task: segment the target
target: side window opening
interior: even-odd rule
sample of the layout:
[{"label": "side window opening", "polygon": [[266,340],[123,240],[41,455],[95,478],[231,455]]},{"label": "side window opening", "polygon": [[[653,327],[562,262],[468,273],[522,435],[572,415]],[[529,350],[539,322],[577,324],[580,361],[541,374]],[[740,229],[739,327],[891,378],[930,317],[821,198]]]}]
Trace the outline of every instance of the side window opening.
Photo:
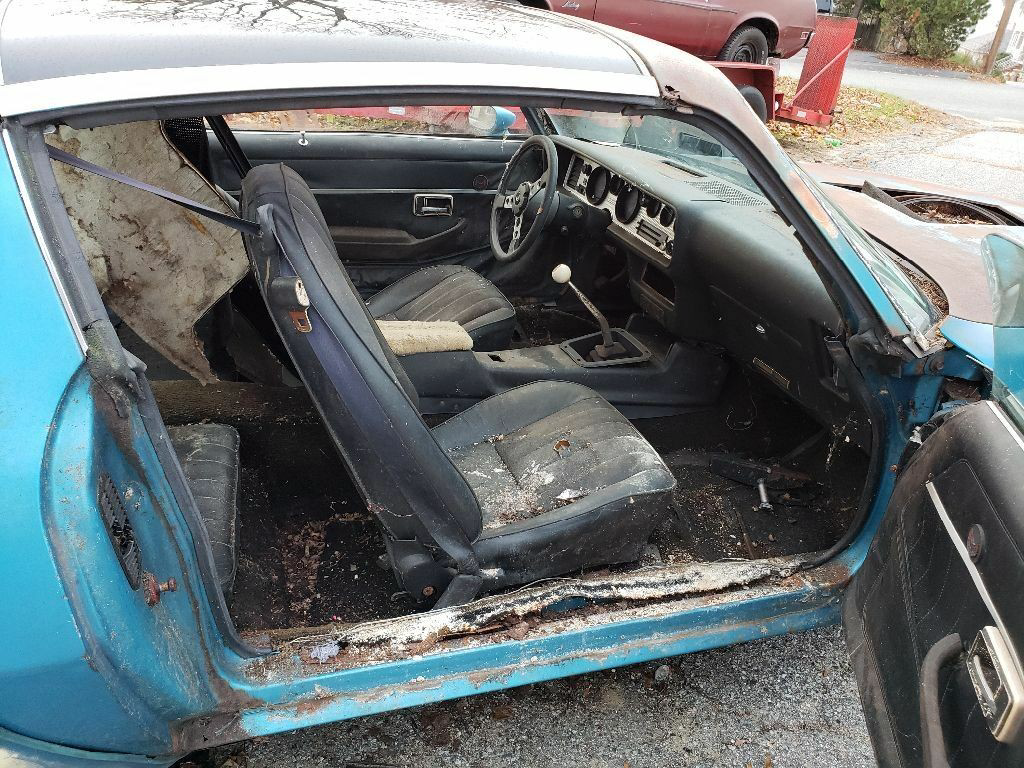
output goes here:
[{"label": "side window opening", "polygon": [[[233,131],[295,132],[359,132],[470,137],[482,138],[493,135],[471,125],[469,105],[457,106],[394,106],[350,107],[241,113],[224,116]],[[525,116],[519,107],[502,107],[514,116],[514,121],[502,134],[528,136],[531,132]]]}]

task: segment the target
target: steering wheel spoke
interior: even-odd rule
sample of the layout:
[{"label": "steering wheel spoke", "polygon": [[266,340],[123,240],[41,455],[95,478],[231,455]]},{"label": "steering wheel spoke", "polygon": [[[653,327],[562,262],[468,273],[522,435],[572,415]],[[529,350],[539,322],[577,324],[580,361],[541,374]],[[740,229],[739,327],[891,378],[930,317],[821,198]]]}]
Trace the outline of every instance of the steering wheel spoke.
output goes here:
[{"label": "steering wheel spoke", "polygon": [[495,205],[497,208],[510,209],[515,209],[514,195],[507,195],[499,192],[496,196]]},{"label": "steering wheel spoke", "polygon": [[521,212],[514,217],[512,236],[509,247],[510,252],[515,250],[522,235],[522,228],[524,216]]}]

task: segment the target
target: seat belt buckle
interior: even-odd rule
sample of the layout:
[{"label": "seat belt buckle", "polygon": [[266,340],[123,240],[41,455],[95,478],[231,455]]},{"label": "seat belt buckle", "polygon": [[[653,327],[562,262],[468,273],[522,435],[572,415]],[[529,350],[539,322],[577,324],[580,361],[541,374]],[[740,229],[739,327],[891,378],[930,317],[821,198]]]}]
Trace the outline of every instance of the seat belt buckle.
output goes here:
[{"label": "seat belt buckle", "polygon": [[308,312],[310,302],[302,280],[297,277],[278,276],[272,280],[269,287],[269,297],[274,306],[286,311],[296,331],[303,333],[308,333],[312,331],[312,325]]}]

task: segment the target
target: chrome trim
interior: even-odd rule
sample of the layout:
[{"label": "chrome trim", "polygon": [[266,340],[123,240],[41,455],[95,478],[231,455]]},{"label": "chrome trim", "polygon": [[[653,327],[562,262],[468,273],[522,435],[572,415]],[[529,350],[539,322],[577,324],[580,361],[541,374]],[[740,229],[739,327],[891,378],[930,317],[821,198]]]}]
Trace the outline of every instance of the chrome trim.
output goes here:
[{"label": "chrome trim", "polygon": [[[580,152],[575,150],[561,181],[561,187],[572,197],[590,207],[607,211],[612,216],[607,231],[638,252],[646,260],[662,268],[668,267],[671,263],[674,246],[677,209],[652,193],[642,184],[635,182],[608,166]],[[664,207],[672,209],[674,213],[673,223],[667,228],[661,224],[659,216],[650,217],[642,206],[636,218],[627,224],[620,222],[615,214],[617,194],[609,191],[604,200],[598,205],[593,204],[585,195],[569,185],[569,178],[577,159],[588,162],[594,166],[592,171],[602,168],[610,174],[618,177],[641,191],[644,195],[656,199]],[[638,233],[640,225],[645,222],[665,237],[661,248]],[[589,174],[585,177],[581,174],[581,180],[585,182],[589,180]],[[670,244],[670,250],[665,251],[664,243]]]},{"label": "chrome trim", "polygon": [[413,215],[423,217],[443,216],[448,218],[454,214],[454,198],[452,194],[438,193],[416,193],[413,197]]},{"label": "chrome trim", "polygon": [[[932,481],[927,481],[925,486],[934,507],[953,544],[1004,641],[1009,637],[1006,627],[995,605],[980,573],[967,551],[966,546],[956,529]],[[993,734],[1000,742],[1008,742],[1014,740],[1023,722],[1018,714],[1014,720],[1006,723],[999,733]],[[1013,667],[1008,671],[1018,679],[1024,678],[1021,662],[1016,649],[1006,641],[1006,662]],[[1019,694],[1024,697],[1024,691]],[[1017,431],[1011,429],[1012,434]]]},{"label": "chrome trim", "polygon": [[425,87],[441,90],[447,87],[499,88],[528,91],[535,90],[598,94],[602,96],[658,98],[660,90],[655,79],[649,75],[505,64],[470,64],[459,62],[314,62],[310,63],[291,63],[205,66],[84,74],[0,86],[0,113],[6,117],[56,110],[66,110],[110,104],[128,106],[132,101],[178,97],[223,95],[224,99],[237,99],[239,93],[262,94],[292,90],[302,90]]},{"label": "chrome trim", "polygon": [[51,252],[49,244],[38,219],[23,172],[18,163],[9,131],[6,127],[3,131],[3,139],[6,152],[27,216],[57,293],[64,308],[73,332],[84,356],[88,346],[70,299],[62,282]]}]

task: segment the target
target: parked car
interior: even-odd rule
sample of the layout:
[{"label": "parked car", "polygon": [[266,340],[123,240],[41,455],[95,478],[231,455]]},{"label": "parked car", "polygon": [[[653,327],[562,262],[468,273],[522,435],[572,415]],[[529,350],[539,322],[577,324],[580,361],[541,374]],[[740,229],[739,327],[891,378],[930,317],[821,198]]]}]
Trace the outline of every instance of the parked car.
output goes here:
[{"label": "parked car", "polygon": [[699,0],[695,2],[668,2],[660,0],[521,0],[524,5],[550,10],[600,22],[658,40],[706,59],[764,64],[770,56],[789,58],[805,47],[814,31],[821,4],[818,0]]},{"label": "parked car", "polygon": [[13,0],[0,21],[2,301],[7,316],[0,383],[2,460],[0,759],[7,764],[160,766],[214,745],[845,621],[871,736],[883,765],[1021,765],[1022,520],[1022,204],[832,168],[797,166],[711,66],[642,36],[500,2],[450,0],[178,3],[116,0]]}]

